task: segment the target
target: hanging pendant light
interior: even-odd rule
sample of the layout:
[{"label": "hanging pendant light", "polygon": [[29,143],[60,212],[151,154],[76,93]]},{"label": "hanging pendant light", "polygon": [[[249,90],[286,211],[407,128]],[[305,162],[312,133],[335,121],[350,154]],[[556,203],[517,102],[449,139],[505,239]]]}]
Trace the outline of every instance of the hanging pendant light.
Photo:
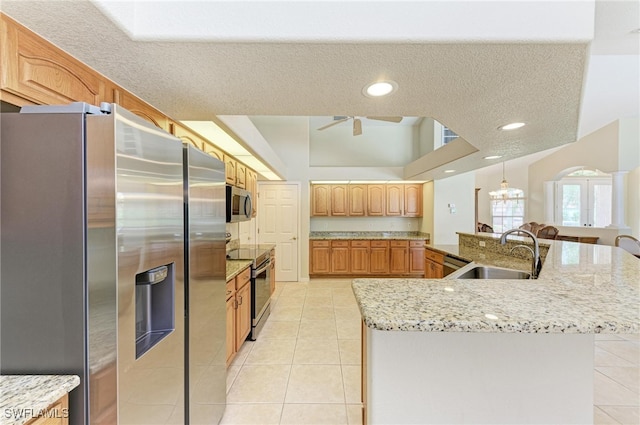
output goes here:
[{"label": "hanging pendant light", "polygon": [[505,162],[503,162],[502,182],[500,184],[500,189],[493,191],[489,192],[490,197],[495,200],[503,200],[504,203],[508,199],[516,199],[516,201],[523,196],[524,192],[520,189],[514,188],[510,188],[505,176]]}]

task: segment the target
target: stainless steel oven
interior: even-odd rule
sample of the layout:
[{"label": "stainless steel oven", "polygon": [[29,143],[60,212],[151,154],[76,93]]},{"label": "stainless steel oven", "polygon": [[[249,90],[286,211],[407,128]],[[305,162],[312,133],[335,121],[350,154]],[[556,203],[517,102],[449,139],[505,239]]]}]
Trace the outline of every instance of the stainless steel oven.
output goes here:
[{"label": "stainless steel oven", "polygon": [[250,340],[255,340],[262,329],[270,313],[270,298],[271,294],[270,283],[270,265],[271,263],[269,250],[258,257],[255,261],[252,270],[252,276],[251,280],[252,288],[252,328],[250,336]]},{"label": "stainless steel oven", "polygon": [[443,276],[446,276],[463,267],[467,265],[470,262],[448,255],[444,256],[443,271]]}]

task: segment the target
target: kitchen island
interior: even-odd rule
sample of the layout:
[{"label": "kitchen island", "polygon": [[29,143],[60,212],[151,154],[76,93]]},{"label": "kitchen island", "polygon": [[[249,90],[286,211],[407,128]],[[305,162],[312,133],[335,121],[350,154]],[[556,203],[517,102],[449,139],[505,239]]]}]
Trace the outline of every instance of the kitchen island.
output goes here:
[{"label": "kitchen island", "polygon": [[[558,241],[540,241],[548,251],[538,280],[387,279],[355,279],[353,289],[363,317],[363,399],[368,423],[593,423],[593,385],[594,333],[638,333],[640,329],[640,261],[622,249],[607,246]],[[498,236],[460,234],[461,245],[453,249],[456,255],[481,264],[505,266],[515,260],[513,267],[526,270],[527,260],[504,255],[510,249],[496,244]],[[486,244],[486,248],[478,249],[480,240]],[[524,244],[526,239],[513,238]]]}]

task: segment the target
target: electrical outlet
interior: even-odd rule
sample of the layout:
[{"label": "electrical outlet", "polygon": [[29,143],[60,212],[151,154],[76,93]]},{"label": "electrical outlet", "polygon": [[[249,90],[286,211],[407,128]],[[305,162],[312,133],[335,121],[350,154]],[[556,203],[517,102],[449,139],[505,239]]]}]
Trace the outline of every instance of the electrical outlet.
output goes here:
[{"label": "electrical outlet", "polygon": [[484,241],[479,241],[479,246],[484,247],[486,247],[486,242]]}]

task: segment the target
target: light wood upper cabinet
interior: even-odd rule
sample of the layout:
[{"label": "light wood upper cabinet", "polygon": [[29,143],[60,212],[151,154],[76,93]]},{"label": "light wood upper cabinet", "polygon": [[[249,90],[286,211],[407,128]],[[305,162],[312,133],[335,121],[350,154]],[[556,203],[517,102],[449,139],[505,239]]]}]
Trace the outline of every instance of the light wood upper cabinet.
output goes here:
[{"label": "light wood upper cabinet", "polygon": [[[168,132],[170,131],[169,124],[169,120],[167,116],[147,103],[125,90],[119,88],[115,88],[113,94],[114,103],[119,105],[133,113],[150,122],[162,129]],[[197,146],[201,149],[202,149],[202,146]]]},{"label": "light wood upper cabinet", "polygon": [[247,189],[246,184],[246,167],[243,163],[239,162],[236,162],[236,186],[243,189]]},{"label": "light wood upper cabinet", "polygon": [[384,216],[386,208],[385,201],[385,185],[367,185],[367,216]]},{"label": "light wood upper cabinet", "polygon": [[207,153],[217,159],[224,163],[224,152],[208,143],[205,143],[204,148],[204,152]]},{"label": "light wood upper cabinet", "polygon": [[385,186],[386,190],[386,216],[403,216],[404,196],[404,185],[389,184]]},{"label": "light wood upper cabinet", "polygon": [[226,179],[226,183],[233,185],[237,184],[236,183],[236,166],[237,162],[236,162],[235,158],[228,155],[225,155],[224,159],[225,165]]},{"label": "light wood upper cabinet", "polygon": [[3,14],[0,14],[0,78],[0,88],[3,100],[21,106],[27,104],[64,104],[81,101],[96,105],[105,100],[105,84],[102,76],[84,64]]},{"label": "light wood upper cabinet", "polygon": [[423,217],[423,184],[409,184],[404,186],[404,211],[403,215],[406,217]]},{"label": "light wood upper cabinet", "polygon": [[206,143],[204,139],[196,133],[181,124],[174,122],[172,122],[170,126],[172,130],[173,135],[179,138],[183,141],[188,143],[198,149],[202,150]]},{"label": "light wood upper cabinet", "polygon": [[258,199],[257,192],[257,173],[248,167],[246,170],[246,189],[251,193],[252,203],[252,217],[255,217],[257,212],[257,203]]},{"label": "light wood upper cabinet", "polygon": [[367,208],[367,189],[366,185],[348,185],[348,216],[365,216]]},{"label": "light wood upper cabinet", "polygon": [[311,196],[311,216],[330,216],[330,185],[312,185]]},{"label": "light wood upper cabinet", "polygon": [[330,215],[333,216],[347,216],[347,198],[348,200],[347,185],[330,185],[330,192],[331,206]]}]

